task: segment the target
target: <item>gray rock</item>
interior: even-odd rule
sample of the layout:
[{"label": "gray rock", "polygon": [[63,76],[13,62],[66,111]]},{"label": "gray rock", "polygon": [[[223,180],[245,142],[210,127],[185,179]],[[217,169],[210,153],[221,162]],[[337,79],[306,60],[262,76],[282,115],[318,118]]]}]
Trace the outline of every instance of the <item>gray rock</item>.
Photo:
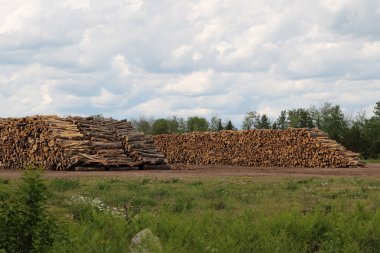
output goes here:
[{"label": "gray rock", "polygon": [[158,237],[153,234],[149,228],[146,228],[134,236],[131,241],[130,248],[129,248],[131,253],[163,253],[163,248],[160,241]]}]

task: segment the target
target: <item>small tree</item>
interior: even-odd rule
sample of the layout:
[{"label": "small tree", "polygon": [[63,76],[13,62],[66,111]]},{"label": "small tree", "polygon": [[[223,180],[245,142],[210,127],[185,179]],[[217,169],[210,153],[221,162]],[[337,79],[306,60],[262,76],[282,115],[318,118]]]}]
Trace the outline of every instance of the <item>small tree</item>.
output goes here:
[{"label": "small tree", "polygon": [[142,132],[145,134],[152,134],[152,127],[155,121],[154,118],[147,118],[144,116],[140,116],[140,118],[138,119],[134,119],[132,120],[132,124],[134,128],[135,129],[140,132]]},{"label": "small tree", "polygon": [[256,121],[255,128],[258,129],[270,129],[271,127],[271,123],[269,119],[266,114],[264,114],[259,117],[257,123]]},{"label": "small tree", "polygon": [[242,128],[243,130],[260,129],[270,129],[271,127],[271,123],[269,119],[266,114],[260,115],[262,114],[259,114],[255,111],[249,111],[251,112],[247,112],[245,117],[243,121]]},{"label": "small tree", "polygon": [[223,126],[220,130],[221,125],[222,127],[221,120],[220,118],[216,116],[212,116],[210,120],[210,127],[209,127],[211,131],[215,131],[213,132],[219,131],[223,129]]},{"label": "small tree", "polygon": [[344,133],[347,131],[348,124],[344,115],[339,105],[333,105],[330,103],[326,102],[320,107],[319,112],[320,117],[319,120],[319,125],[316,126],[320,128],[320,129],[326,132],[330,137],[331,138],[341,143],[342,143]]},{"label": "small tree", "polygon": [[288,125],[287,118],[287,112],[288,111],[284,110],[282,111],[281,111],[280,115],[277,120],[273,125],[274,125],[273,128],[282,129],[282,130],[287,129],[289,124]]},{"label": "small tree", "polygon": [[7,252],[23,252],[27,253],[31,252],[35,253],[40,252],[44,253],[48,251],[56,240],[61,240],[65,238],[64,234],[54,219],[49,214],[46,209],[46,204],[47,198],[46,196],[47,190],[41,178],[41,173],[38,171],[27,170],[23,175],[21,179],[21,183],[15,193],[12,197],[0,198],[0,249],[3,249]]},{"label": "small tree", "polygon": [[219,119],[217,127],[218,132],[219,131],[223,130],[223,127],[221,119]]},{"label": "small tree", "polygon": [[183,118],[182,117],[177,119],[178,125],[178,132],[180,133],[184,133],[188,131],[187,126],[187,121]]},{"label": "small tree", "polygon": [[189,132],[200,131],[207,131],[209,127],[209,123],[208,123],[207,119],[206,119],[202,117],[195,116],[193,117],[189,117],[187,120],[187,127]]},{"label": "small tree", "polygon": [[295,109],[288,111],[288,117],[289,125],[290,127],[301,128],[310,128],[314,127],[313,120],[310,113],[307,109],[301,108],[297,108],[299,109]]},{"label": "small tree", "polygon": [[242,125],[242,129],[245,130],[250,130],[255,128],[255,122],[257,122],[259,116],[256,111],[249,111],[251,112],[247,112],[244,118]]},{"label": "small tree", "polygon": [[232,120],[229,120],[226,125],[224,129],[227,130],[235,130],[235,128],[231,121]]},{"label": "small tree", "polygon": [[371,158],[377,159],[380,155],[380,117],[377,115],[380,115],[380,102],[377,102],[374,108],[374,112],[375,116],[371,117],[370,119],[366,119],[364,124],[362,134],[363,132],[363,137],[366,143],[367,143],[365,155],[366,155]]},{"label": "small tree", "polygon": [[169,131],[169,133],[178,133],[179,131],[179,125],[178,118],[175,116],[171,117],[173,118],[168,119]]},{"label": "small tree", "polygon": [[377,102],[374,108],[374,111],[373,111],[375,115],[375,117],[379,118],[380,120],[380,101],[378,102]]},{"label": "small tree", "polygon": [[170,132],[169,129],[170,127],[169,120],[163,118],[159,118],[161,119],[157,119],[153,124],[152,129],[152,134],[155,135],[164,134],[168,134]]}]

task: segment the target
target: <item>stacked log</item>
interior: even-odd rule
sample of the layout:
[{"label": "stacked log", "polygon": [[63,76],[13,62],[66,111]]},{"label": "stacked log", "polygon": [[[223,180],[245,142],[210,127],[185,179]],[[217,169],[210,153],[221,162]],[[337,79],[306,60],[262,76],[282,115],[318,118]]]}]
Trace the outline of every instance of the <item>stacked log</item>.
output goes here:
[{"label": "stacked log", "polygon": [[[126,136],[134,132],[129,121],[123,120],[121,121],[109,119],[104,120],[91,117],[84,118],[78,117],[60,118],[56,116],[32,116],[34,117],[0,119],[0,169],[22,169],[27,165],[33,163],[41,165],[45,170],[87,170],[124,169],[140,167],[146,163],[149,165],[159,165],[158,160],[148,161],[145,155],[138,159],[127,154],[125,144]],[[148,138],[140,153],[143,154],[151,152],[153,141]],[[156,152],[154,156],[164,156]],[[161,164],[166,164],[166,160],[161,160]]]},{"label": "stacked log", "polygon": [[167,169],[171,168],[167,165],[167,161],[165,157],[155,146],[153,138],[149,136],[145,136],[142,132],[130,132],[126,137],[123,142],[124,147],[126,154],[144,166],[144,168],[152,168]]},{"label": "stacked log", "polygon": [[269,167],[352,167],[363,166],[356,153],[346,150],[343,146],[328,138],[327,134],[317,129],[260,130],[211,132],[205,133],[191,133],[179,135],[163,135],[152,137],[145,136],[141,133],[134,132],[130,123],[125,120],[100,119],[92,117],[83,118],[79,117],[60,118],[56,116],[32,116],[34,117],[0,119],[0,169],[19,169],[30,163],[37,163],[49,170],[96,169],[143,167],[152,168],[168,168],[166,158],[172,164],[212,164],[235,165]]},{"label": "stacked log", "polygon": [[52,170],[58,170],[69,169],[76,166],[90,164],[94,162],[93,150],[89,144],[83,139],[83,135],[79,132],[75,125],[69,123],[55,116],[36,116],[17,119],[2,119],[0,122],[0,135],[1,147],[0,168],[15,169],[19,169],[31,163],[37,163]]},{"label": "stacked log", "polygon": [[154,137],[155,144],[167,158],[169,162],[173,164],[180,163],[192,165],[204,165],[209,164],[232,165],[267,167],[352,167],[363,166],[363,164],[359,159],[358,154],[346,150],[343,146],[328,138],[327,134],[317,129],[288,129],[286,130],[257,130],[235,131],[207,132],[199,132],[183,134],[163,135],[159,135]]},{"label": "stacked log", "polygon": [[111,119],[105,120],[92,117],[82,118],[84,117],[73,117],[66,119],[77,126],[77,127],[86,140],[90,142],[98,160],[103,166],[110,167],[137,167],[140,163],[125,153],[122,143],[123,140],[128,133],[132,132],[132,127],[129,121],[124,120],[120,121]]}]

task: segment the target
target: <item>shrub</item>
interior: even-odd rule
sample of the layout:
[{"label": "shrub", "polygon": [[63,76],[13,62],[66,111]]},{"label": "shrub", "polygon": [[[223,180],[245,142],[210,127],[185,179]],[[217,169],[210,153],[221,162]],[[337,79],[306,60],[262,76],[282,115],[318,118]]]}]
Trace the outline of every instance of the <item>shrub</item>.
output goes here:
[{"label": "shrub", "polygon": [[56,240],[65,238],[65,234],[56,221],[50,216],[45,207],[47,199],[46,196],[47,190],[42,180],[40,171],[34,170],[26,170],[21,179],[21,183],[15,193],[6,198],[0,198],[0,228],[0,248],[8,252],[47,252]]},{"label": "shrub", "polygon": [[74,204],[73,202],[68,208],[70,214],[74,221],[83,222],[89,222],[93,221],[93,218],[94,212],[98,211],[90,204],[88,203],[78,203]]}]

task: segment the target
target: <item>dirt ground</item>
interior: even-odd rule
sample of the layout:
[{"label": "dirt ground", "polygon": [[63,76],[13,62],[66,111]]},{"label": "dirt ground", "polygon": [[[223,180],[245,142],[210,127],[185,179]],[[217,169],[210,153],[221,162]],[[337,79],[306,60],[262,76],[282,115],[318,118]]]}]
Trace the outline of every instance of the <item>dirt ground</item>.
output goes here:
[{"label": "dirt ground", "polygon": [[[48,171],[44,174],[46,178],[63,178],[86,177],[107,177],[122,178],[145,177],[170,178],[204,177],[222,177],[226,176],[231,177],[241,176],[250,177],[260,176],[299,177],[304,177],[311,176],[315,177],[336,176],[352,176],[375,177],[380,177],[380,163],[376,164],[369,164],[364,168],[275,168],[231,166],[210,165],[206,166],[186,166],[181,170],[138,170],[116,171]],[[20,176],[23,171],[0,170],[0,177],[5,178],[16,178]],[[182,166],[175,166],[180,168]]]}]

